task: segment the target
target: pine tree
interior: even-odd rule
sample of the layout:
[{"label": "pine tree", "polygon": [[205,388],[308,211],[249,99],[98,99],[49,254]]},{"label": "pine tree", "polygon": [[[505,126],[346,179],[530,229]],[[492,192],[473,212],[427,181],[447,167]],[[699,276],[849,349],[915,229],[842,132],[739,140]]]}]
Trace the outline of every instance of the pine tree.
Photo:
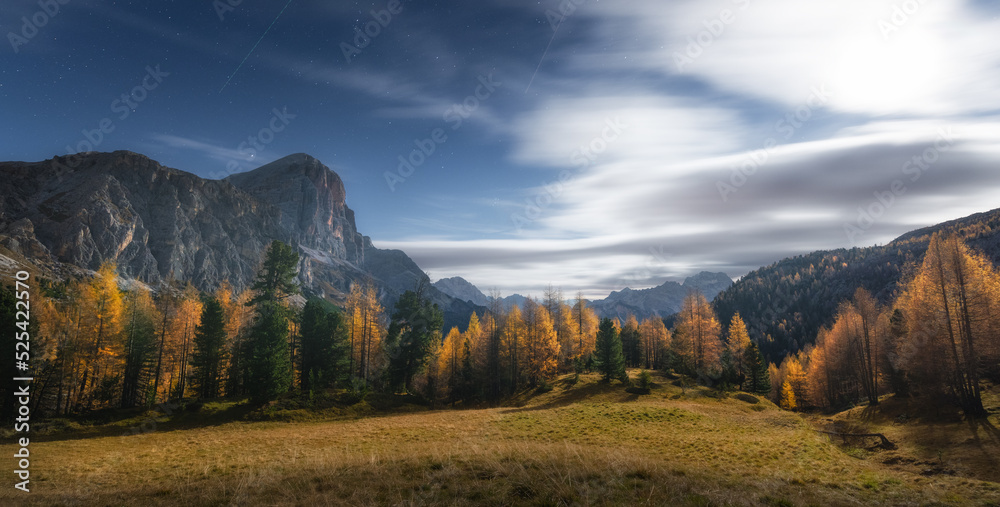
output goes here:
[{"label": "pine tree", "polygon": [[412,392],[412,378],[427,365],[432,341],[441,339],[441,328],[443,324],[443,314],[439,308],[428,299],[423,296],[422,292],[406,291],[397,302],[386,338],[386,349],[389,354],[387,374],[389,384],[392,389],[403,389],[407,392]]},{"label": "pine tree", "polygon": [[249,335],[250,353],[247,359],[249,373],[247,390],[253,402],[260,403],[273,400],[290,389],[292,378],[291,358],[289,353],[288,336],[289,332],[287,310],[276,302],[262,301],[257,303],[255,324]]},{"label": "pine tree", "polygon": [[749,375],[747,388],[753,393],[763,395],[769,394],[771,390],[771,382],[767,363],[762,356],[756,343],[752,342],[745,352],[745,362],[747,366]]},{"label": "pine tree", "polygon": [[224,310],[219,300],[214,298],[208,298],[203,306],[200,322],[195,329],[191,362],[193,372],[192,385],[199,398],[215,398],[220,395],[222,364],[225,353],[224,347],[226,338]]},{"label": "pine tree", "polygon": [[154,306],[149,291],[139,288],[128,294],[123,332],[125,340],[123,353],[124,363],[121,373],[122,379],[121,408],[131,408],[148,402],[149,394],[149,382],[154,376],[156,344],[155,322],[156,318]]},{"label": "pine tree", "polygon": [[626,365],[628,367],[636,367],[640,366],[642,357],[641,350],[641,336],[637,319],[633,314],[628,314],[625,324],[622,328],[620,333]]},{"label": "pine tree", "polygon": [[298,253],[290,246],[278,240],[274,240],[269,247],[262,267],[252,288],[257,293],[249,304],[256,304],[260,302],[273,302],[282,300],[287,297],[298,293],[298,287],[294,280],[299,259]]},{"label": "pine tree", "polygon": [[302,310],[301,322],[300,387],[303,392],[331,387],[345,380],[348,373],[348,359],[347,328],[342,314],[335,309],[329,310],[323,307],[328,303],[317,299],[310,299]]},{"label": "pine tree", "polygon": [[612,320],[605,318],[600,321],[596,341],[595,360],[597,369],[602,375],[603,381],[608,381],[625,378],[625,360],[622,349],[622,343],[618,332]]},{"label": "pine tree", "polygon": [[248,373],[247,390],[253,401],[259,403],[273,400],[290,389],[292,382],[292,368],[289,341],[289,310],[281,304],[281,300],[297,292],[297,287],[294,282],[299,255],[289,246],[279,241],[274,241],[269,248],[253,289],[257,295],[248,303],[255,306],[255,323],[248,340],[246,361]]}]

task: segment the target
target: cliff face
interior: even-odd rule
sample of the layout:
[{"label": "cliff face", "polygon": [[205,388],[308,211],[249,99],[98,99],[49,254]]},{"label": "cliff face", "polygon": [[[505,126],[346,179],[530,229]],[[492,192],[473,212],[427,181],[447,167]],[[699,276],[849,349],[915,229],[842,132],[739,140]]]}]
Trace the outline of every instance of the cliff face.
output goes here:
[{"label": "cliff face", "polygon": [[[218,181],[204,179],[186,172],[166,167],[142,155],[123,151],[111,153],[91,153],[34,163],[0,161],[0,262],[5,267],[13,260],[32,263],[56,278],[84,270],[96,270],[104,261],[114,261],[122,275],[155,286],[167,279],[189,281],[201,290],[211,291],[226,279],[238,290],[250,286],[267,246],[276,239],[298,246],[300,255],[299,278],[303,288],[314,294],[340,300],[354,282],[372,279],[379,287],[387,307],[404,291],[429,282],[426,275],[404,252],[378,249],[356,230],[354,214],[346,205],[344,184],[339,176],[316,159],[304,154],[294,154],[257,169]],[[449,323],[457,324],[468,317],[473,308],[427,286],[427,295],[450,314]]]},{"label": "cliff face", "polygon": [[242,287],[252,280],[261,253],[272,238],[287,239],[287,235],[279,228],[277,208],[251,198],[227,182],[201,179],[192,174],[165,167],[141,155],[128,152],[86,154],[78,158],[76,167],[70,167],[67,157],[36,163],[0,162],[0,243],[12,252],[47,266],[60,265],[95,270],[105,261],[114,261],[123,275],[149,283],[156,283],[171,276],[178,280],[189,280],[200,288],[209,289],[225,280]]}]

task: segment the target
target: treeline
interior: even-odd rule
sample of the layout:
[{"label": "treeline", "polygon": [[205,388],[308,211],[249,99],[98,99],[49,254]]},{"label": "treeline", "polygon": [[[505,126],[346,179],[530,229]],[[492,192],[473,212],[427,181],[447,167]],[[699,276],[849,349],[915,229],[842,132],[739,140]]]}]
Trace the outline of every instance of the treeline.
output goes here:
[{"label": "treeline", "polygon": [[[299,254],[279,241],[271,244],[253,287],[237,294],[226,284],[211,294],[199,293],[190,286],[153,293],[139,283],[123,289],[113,265],[105,265],[89,280],[31,286],[34,414],[63,415],[104,408],[145,406],[180,398],[249,398],[258,404],[297,390],[304,393],[330,388],[416,394],[436,403],[494,402],[526,388],[545,387],[556,374],[597,370],[608,380],[627,380],[625,368],[659,369],[687,375],[706,385],[769,395],[785,408],[840,409],[863,401],[875,405],[885,393],[922,397],[930,403],[955,403],[971,416],[983,415],[982,378],[1000,379],[1000,276],[989,260],[969,249],[961,240],[934,235],[921,264],[913,267],[898,298],[886,305],[860,287],[839,309],[833,324],[820,330],[814,344],[774,365],[767,362],[738,312],[723,326],[711,304],[699,293],[690,293],[670,330],[661,319],[600,320],[580,295],[569,305],[558,290],[548,289],[542,299],[507,307],[497,298],[485,312],[472,315],[465,331],[454,328],[442,334],[443,313],[417,290],[403,293],[390,313],[381,304],[373,284],[355,284],[342,310],[323,300],[311,299],[302,304],[294,281]],[[9,288],[0,293],[4,302],[14,301]]]},{"label": "treeline", "polygon": [[857,289],[852,298],[840,304],[833,325],[820,329],[815,343],[770,369],[776,401],[786,408],[809,407],[841,409],[862,401],[876,406],[881,396],[888,394],[919,397],[927,407],[959,406],[968,417],[985,417],[982,396],[984,378],[1000,383],[1000,274],[988,258],[972,250],[958,238],[934,234],[921,261],[902,283],[902,291],[894,301],[884,305],[864,289]]},{"label": "treeline", "polygon": [[820,329],[833,325],[839,301],[850,299],[858,287],[866,289],[883,305],[891,305],[903,291],[908,276],[921,262],[931,237],[935,232],[957,237],[973,248],[983,252],[995,264],[1000,263],[1000,209],[906,234],[888,245],[814,252],[787,259],[749,273],[731,287],[718,295],[713,303],[721,320],[726,321],[738,311],[746,322],[752,338],[760,343],[762,351],[769,360],[779,362],[786,356],[799,353],[817,337]]},{"label": "treeline", "polygon": [[[668,330],[661,319],[607,321],[600,341],[598,317],[581,296],[570,306],[556,289],[547,290],[542,300],[528,299],[520,306],[504,307],[499,300],[481,314],[473,314],[464,333],[455,328],[442,335],[442,312],[418,291],[402,294],[389,315],[373,284],[355,284],[342,310],[323,300],[310,299],[302,307],[294,281],[298,255],[290,246],[275,241],[269,248],[254,285],[238,294],[226,283],[213,293],[200,293],[191,286],[162,288],[156,293],[138,282],[125,287],[112,264],[104,264],[92,278],[58,284],[42,283],[31,286],[33,411],[42,415],[65,415],[106,408],[147,406],[181,398],[247,398],[260,403],[293,391],[307,392],[331,387],[388,392],[411,392],[438,402],[496,401],[527,387],[544,386],[555,374],[620,366],[675,370],[712,379],[724,378],[741,385],[754,365],[763,363],[741,323],[737,341],[723,347],[719,327],[705,298],[692,294],[676,329]],[[766,365],[753,371],[757,377],[767,374]],[[598,350],[599,341],[617,351]]]}]

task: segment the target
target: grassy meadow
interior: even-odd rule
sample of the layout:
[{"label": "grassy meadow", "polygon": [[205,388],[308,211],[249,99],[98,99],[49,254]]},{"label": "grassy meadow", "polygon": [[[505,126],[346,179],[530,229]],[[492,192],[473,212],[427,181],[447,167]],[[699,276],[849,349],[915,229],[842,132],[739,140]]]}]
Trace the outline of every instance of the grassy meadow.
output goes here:
[{"label": "grassy meadow", "polygon": [[[887,403],[884,415],[845,413],[832,417],[808,416],[782,411],[767,401],[721,394],[702,387],[681,387],[658,375],[650,395],[630,394],[617,382],[610,386],[589,375],[559,377],[550,393],[525,392],[505,407],[431,410],[402,400],[372,400],[317,409],[254,410],[231,403],[207,403],[198,411],[130,413],[124,418],[69,425],[31,442],[31,494],[6,487],[0,493],[0,505],[635,505],[1000,505],[1000,472],[997,463],[1000,438],[990,424],[973,426],[960,422],[928,423],[900,420],[906,409]],[[894,450],[869,450],[863,441],[846,445],[814,430],[831,425],[885,432],[899,447]],[[129,434],[128,428],[144,424],[149,431]]]}]

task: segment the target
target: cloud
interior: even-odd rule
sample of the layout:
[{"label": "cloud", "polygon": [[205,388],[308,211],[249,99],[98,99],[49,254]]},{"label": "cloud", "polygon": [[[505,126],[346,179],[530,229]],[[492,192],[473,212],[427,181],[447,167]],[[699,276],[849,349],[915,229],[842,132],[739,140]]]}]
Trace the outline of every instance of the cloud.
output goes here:
[{"label": "cloud", "polygon": [[[687,75],[733,94],[754,97],[785,104],[798,104],[812,86],[827,84],[834,94],[829,107],[837,111],[875,115],[950,115],[1000,109],[1000,54],[991,35],[1000,29],[1000,19],[979,15],[963,2],[899,2],[891,0],[850,0],[822,3],[787,0],[734,0],[730,2],[663,2],[649,0],[632,3],[629,9],[603,3],[588,4],[581,14],[594,16],[607,32],[624,31],[637,34],[636,43],[613,52],[601,50],[577,51],[576,64],[579,68],[612,67],[627,70],[642,68],[670,75]],[[909,13],[901,11],[903,3]]]},{"label": "cloud", "polygon": [[[627,156],[590,166],[530,228],[510,239],[462,241],[414,238],[378,245],[404,249],[420,266],[440,276],[463,276],[484,288],[498,287],[503,292],[541,292],[549,282],[568,291],[587,290],[587,297],[603,297],[612,290],[653,286],[668,279],[679,280],[703,270],[722,271],[735,278],[783,257],[818,250],[884,243],[914,228],[998,207],[995,189],[1000,188],[1000,173],[995,170],[1000,158],[991,137],[1000,127],[1000,119],[987,122],[876,122],[844,129],[826,139],[783,145],[725,202],[716,185],[732,176],[732,167],[747,154],[743,153],[658,164],[658,150],[636,145],[636,152],[650,157]],[[576,132],[579,128],[570,121],[563,131],[551,131],[557,125],[539,122],[533,137],[540,143]],[[943,146],[924,171],[905,171],[906,164],[936,145]],[[859,208],[877,211],[874,224],[859,223]],[[845,224],[863,226],[861,235],[847,235]],[[892,196],[893,182],[900,181],[905,192]],[[950,132],[954,139],[942,144],[942,132]]]}]

